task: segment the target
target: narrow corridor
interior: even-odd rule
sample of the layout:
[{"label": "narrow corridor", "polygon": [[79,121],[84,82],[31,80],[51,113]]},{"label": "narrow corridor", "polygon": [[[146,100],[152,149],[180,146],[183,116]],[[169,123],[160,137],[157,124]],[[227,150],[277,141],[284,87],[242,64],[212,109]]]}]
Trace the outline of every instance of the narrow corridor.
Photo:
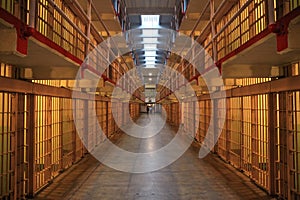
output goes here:
[{"label": "narrow corridor", "polygon": [[[271,199],[266,193],[259,188],[245,176],[229,165],[220,160],[216,155],[210,154],[204,159],[198,159],[199,146],[196,144],[192,144],[182,157],[172,164],[160,170],[154,172],[141,174],[133,174],[120,172],[105,166],[90,155],[85,158],[54,180],[52,184],[43,190],[37,195],[36,199],[40,200],[57,199],[150,199],[156,200],[165,199],[228,199]],[[160,148],[168,143],[173,137],[176,132],[175,128],[166,124],[159,134],[149,139],[138,139],[127,135],[123,133],[119,134],[111,140],[120,147],[129,151],[136,152],[147,152]],[[150,120],[148,115],[142,114],[136,124],[143,125],[148,124]],[[145,128],[145,133],[151,131]],[[154,118],[161,118],[158,114]]]}]

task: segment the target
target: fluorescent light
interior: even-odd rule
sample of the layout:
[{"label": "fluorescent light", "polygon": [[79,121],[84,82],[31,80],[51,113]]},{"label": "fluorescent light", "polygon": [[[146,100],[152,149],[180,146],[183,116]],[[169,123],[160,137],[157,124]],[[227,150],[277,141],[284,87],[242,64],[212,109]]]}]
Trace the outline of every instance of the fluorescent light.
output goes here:
[{"label": "fluorescent light", "polygon": [[158,42],[158,38],[143,38],[143,42],[146,43],[157,43]]},{"label": "fluorescent light", "polygon": [[160,25],[159,24],[159,20],[160,16],[158,15],[141,15],[142,22],[142,26],[147,27],[151,27],[149,28],[156,26]]},{"label": "fluorescent light", "polygon": [[147,57],[145,58],[146,62],[148,61],[152,62],[150,61],[155,61],[157,59],[154,57]]},{"label": "fluorescent light", "polygon": [[155,36],[158,35],[158,29],[143,29],[142,32],[142,36],[147,37],[153,37],[155,34]]},{"label": "fluorescent light", "polygon": [[152,61],[147,61],[147,59],[145,64],[148,65],[155,65],[156,64],[154,60]]},{"label": "fluorescent light", "polygon": [[149,76],[152,76],[152,73],[149,73]]},{"label": "fluorescent light", "polygon": [[149,81],[152,81],[152,78],[149,78]]},{"label": "fluorescent light", "polygon": [[157,44],[144,44],[144,49],[147,50],[156,50],[157,48]]},{"label": "fluorescent light", "polygon": [[144,55],[147,56],[156,56],[156,54],[157,56],[156,51],[152,50],[153,51],[149,50],[147,51],[145,51]]}]

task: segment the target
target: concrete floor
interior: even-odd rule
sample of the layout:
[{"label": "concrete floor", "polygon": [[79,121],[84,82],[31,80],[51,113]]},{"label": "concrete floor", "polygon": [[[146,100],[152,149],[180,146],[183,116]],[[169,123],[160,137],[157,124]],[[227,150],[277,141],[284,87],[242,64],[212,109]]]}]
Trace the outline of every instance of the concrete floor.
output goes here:
[{"label": "concrete floor", "polygon": [[[141,174],[135,174],[120,172],[105,166],[90,155],[85,158],[55,179],[53,183],[38,194],[36,198],[40,200],[57,199],[123,199],[142,199],[160,200],[195,199],[195,200],[204,199],[271,199],[268,195],[254,184],[246,177],[231,166],[220,160],[216,155],[210,154],[204,159],[198,159],[199,145],[193,144],[180,159],[167,167],[154,172]],[[166,125],[162,131],[156,136],[149,139],[137,139],[124,134],[120,134],[112,140],[119,146],[133,152],[146,152],[150,148],[153,150],[162,147],[172,139],[171,135],[176,133],[176,129]],[[137,121],[138,124],[147,124],[149,121],[148,115],[144,114]],[[149,140],[152,145],[149,145]]]}]

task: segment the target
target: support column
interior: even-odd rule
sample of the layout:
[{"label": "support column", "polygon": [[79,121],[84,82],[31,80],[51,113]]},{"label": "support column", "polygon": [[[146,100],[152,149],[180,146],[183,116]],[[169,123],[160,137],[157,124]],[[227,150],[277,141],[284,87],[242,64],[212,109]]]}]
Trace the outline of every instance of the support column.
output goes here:
[{"label": "support column", "polygon": [[35,136],[34,132],[35,126],[35,110],[34,112],[36,102],[35,100],[35,96],[33,95],[27,95],[27,109],[28,114],[26,123],[28,128],[28,131],[26,137],[27,142],[28,146],[27,154],[28,162],[28,198],[33,198],[34,194],[35,185],[34,172],[34,168],[35,140]]},{"label": "support column", "polygon": [[290,192],[289,179],[289,173],[288,154],[287,137],[288,133],[287,126],[287,92],[281,92],[279,95],[279,108],[280,112],[279,121],[279,128],[280,128],[278,145],[279,145],[279,156],[280,167],[279,168],[280,172],[278,175],[277,179],[279,179],[280,183],[277,189],[279,192],[283,197],[283,198],[290,199],[289,197]]},{"label": "support column", "polygon": [[14,195],[14,199],[24,198],[24,193],[26,193],[27,189],[24,190],[25,182],[25,173],[27,176],[28,170],[27,172],[25,157],[24,155],[26,151],[25,147],[27,146],[24,139],[25,133],[25,125],[24,121],[25,117],[25,95],[20,93],[16,93],[12,95],[12,121],[11,123],[12,127],[11,132],[12,130],[11,141],[13,154],[12,157],[12,165],[14,173],[14,180],[12,181],[13,185]]},{"label": "support column", "polygon": [[215,13],[214,8],[214,0],[210,0],[210,15],[211,31],[211,35],[212,33],[211,37],[213,38],[212,43],[212,49],[213,53],[212,54],[213,62],[217,62],[218,57],[217,56],[217,49],[216,36],[215,38],[216,32],[216,27],[214,18],[213,18]]},{"label": "support column", "polygon": [[269,126],[268,133],[269,147],[268,151],[269,157],[268,170],[269,168],[269,191],[270,195],[275,195],[276,191],[275,189],[276,179],[275,157],[276,149],[276,139],[275,124],[276,110],[275,112],[276,104],[276,94],[272,93],[271,92],[268,96],[268,128]]},{"label": "support column", "polygon": [[230,105],[230,98],[227,98],[225,104],[226,102],[226,115],[225,124],[226,140],[226,161],[229,162],[230,158],[230,133],[228,129],[229,125],[230,126],[229,120],[230,108],[231,110]]},{"label": "support column", "polygon": [[218,142],[215,140],[218,140],[217,136],[218,132],[218,99],[213,99],[211,100],[213,103],[213,109],[212,109],[213,111],[211,120],[213,120],[213,126],[214,136],[214,140],[212,141],[216,142],[214,148],[214,152],[218,152]]},{"label": "support column", "polygon": [[60,167],[60,171],[62,171],[64,168],[64,157],[63,153],[64,155],[63,148],[63,117],[64,99],[60,98],[59,101],[59,120],[60,124],[59,131],[60,131],[59,142],[60,145],[58,146],[60,147],[59,150],[60,162],[59,160],[60,164],[59,162]]},{"label": "support column", "polygon": [[36,27],[36,21],[37,11],[36,6],[37,8],[37,4],[36,0],[30,0],[29,11],[29,27],[34,28]]},{"label": "support column", "polygon": [[18,94],[16,93],[14,94],[12,94],[11,102],[12,106],[12,111],[11,109],[12,114],[11,125],[11,148],[12,152],[11,157],[11,166],[10,170],[14,171],[13,172],[13,174],[11,182],[11,187],[14,192],[13,193],[13,199],[18,199],[19,192],[18,189],[18,180],[20,177],[19,178],[18,167],[18,155],[19,157],[18,150],[18,142],[17,126],[18,122],[17,118],[18,112]]},{"label": "support column", "polygon": [[[77,146],[76,137],[78,137],[77,134],[76,127],[74,123],[72,126],[73,126],[72,133],[72,152],[73,150],[72,159],[72,164],[76,162]],[[73,121],[76,123],[77,118],[76,120],[74,117],[75,116],[77,116],[77,113],[76,112],[78,112],[77,109],[77,100],[73,99],[71,101],[72,105],[73,103],[72,108],[72,112],[74,112],[75,112],[75,114],[73,113],[72,118],[73,116]]]},{"label": "support column", "polygon": [[83,138],[85,146],[86,147],[82,147],[86,150],[84,151],[82,157],[87,151],[88,153],[89,145],[89,125],[88,121],[89,115],[88,111],[89,107],[88,106],[89,100],[84,100],[84,106],[83,110],[84,114],[84,128],[83,132],[84,132]]},{"label": "support column", "polygon": [[88,21],[86,29],[86,33],[87,39],[85,49],[85,56],[88,56],[89,52],[90,41],[91,27],[91,21],[92,15],[91,17],[92,13],[91,15],[92,11],[92,0],[88,0],[87,5],[87,13]]},{"label": "support column", "polygon": [[293,122],[293,92],[286,92],[286,104],[287,108],[286,113],[286,130],[287,138],[286,136],[287,152],[286,150],[287,156],[287,175],[288,195],[288,199],[292,199],[296,197],[295,196],[291,194],[294,187],[294,181],[292,175],[294,168],[293,164],[294,166],[293,156],[295,149],[294,145]]},{"label": "support column", "polygon": [[43,105],[45,106],[45,115],[46,120],[45,125],[45,132],[43,133],[45,137],[45,145],[44,150],[46,154],[44,156],[44,169],[46,169],[44,173],[45,179],[43,180],[48,181],[50,181],[52,178],[52,169],[51,171],[52,165],[52,98],[48,96],[44,98],[45,102]]}]

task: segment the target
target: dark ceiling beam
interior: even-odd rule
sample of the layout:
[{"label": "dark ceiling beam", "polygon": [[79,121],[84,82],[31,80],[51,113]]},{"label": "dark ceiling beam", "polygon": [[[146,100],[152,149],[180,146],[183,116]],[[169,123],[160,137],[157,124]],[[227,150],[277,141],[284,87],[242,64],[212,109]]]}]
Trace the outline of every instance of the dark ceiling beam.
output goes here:
[{"label": "dark ceiling beam", "polygon": [[150,7],[152,8],[146,7],[141,7],[137,8],[131,7],[133,8],[127,8],[127,11],[128,15],[173,15],[174,13],[174,8],[164,8]]}]

